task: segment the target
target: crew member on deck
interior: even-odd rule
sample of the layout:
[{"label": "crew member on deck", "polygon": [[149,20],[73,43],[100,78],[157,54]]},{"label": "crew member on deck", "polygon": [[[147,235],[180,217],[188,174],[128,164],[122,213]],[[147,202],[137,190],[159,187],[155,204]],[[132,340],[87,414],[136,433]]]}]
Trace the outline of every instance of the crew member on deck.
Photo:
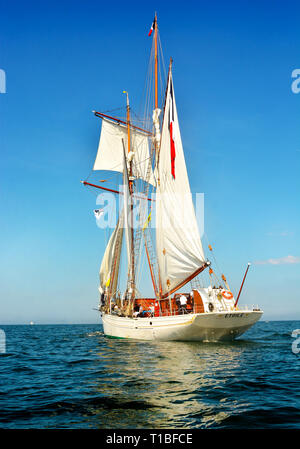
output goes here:
[{"label": "crew member on deck", "polygon": [[192,299],[189,297],[187,300],[186,308],[186,312],[189,313],[191,313],[193,310]]},{"label": "crew member on deck", "polygon": [[104,290],[101,294],[101,306],[104,306],[105,302],[105,294]]},{"label": "crew member on deck", "polygon": [[186,308],[187,300],[186,296],[182,294],[180,297],[180,302],[181,310],[184,314],[186,312]]},{"label": "crew member on deck", "polygon": [[154,315],[154,307],[153,303],[150,307],[150,311],[152,318]]},{"label": "crew member on deck", "polygon": [[143,312],[144,310],[142,305],[140,305],[139,312],[138,316],[143,317]]}]

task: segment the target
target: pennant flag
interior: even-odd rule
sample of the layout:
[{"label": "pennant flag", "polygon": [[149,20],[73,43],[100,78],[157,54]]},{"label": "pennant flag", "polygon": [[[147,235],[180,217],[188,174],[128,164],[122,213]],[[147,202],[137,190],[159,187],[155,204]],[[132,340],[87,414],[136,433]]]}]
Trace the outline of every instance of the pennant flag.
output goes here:
[{"label": "pennant flag", "polygon": [[173,91],[172,78],[170,81],[170,93],[169,100],[170,98],[169,111],[169,122],[170,142],[171,163],[171,173],[174,179],[175,179],[175,159],[176,155],[175,146],[175,140],[174,119],[174,108]]},{"label": "pennant flag", "polygon": [[148,226],[151,219],[151,211],[145,223],[144,224],[144,225],[142,229],[144,231],[147,227]]},{"label": "pennant flag", "polygon": [[106,285],[105,283],[106,287],[109,287],[110,283],[110,278],[109,278],[106,283]]},{"label": "pennant flag", "polygon": [[101,219],[99,218],[103,215],[104,211],[103,209],[96,209],[95,211],[94,209],[94,214],[96,218],[97,219]]},{"label": "pennant flag", "polygon": [[148,35],[149,36],[151,36],[152,33],[155,28],[155,19],[154,19],[149,32]]}]

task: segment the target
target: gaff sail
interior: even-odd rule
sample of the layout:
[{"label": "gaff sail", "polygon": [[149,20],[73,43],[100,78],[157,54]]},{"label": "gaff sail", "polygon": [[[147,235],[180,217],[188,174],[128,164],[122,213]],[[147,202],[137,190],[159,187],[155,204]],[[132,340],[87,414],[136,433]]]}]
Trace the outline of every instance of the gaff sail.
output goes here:
[{"label": "gaff sail", "polygon": [[[114,123],[108,119],[102,118],[102,126],[99,144],[93,170],[108,170],[123,173],[123,141],[126,148],[128,147],[128,132],[126,127],[120,124]],[[143,180],[153,185],[156,185],[152,171],[147,177],[147,172],[149,164],[149,153],[148,134],[142,132],[135,129],[131,128],[130,135],[133,166],[133,176]]]}]

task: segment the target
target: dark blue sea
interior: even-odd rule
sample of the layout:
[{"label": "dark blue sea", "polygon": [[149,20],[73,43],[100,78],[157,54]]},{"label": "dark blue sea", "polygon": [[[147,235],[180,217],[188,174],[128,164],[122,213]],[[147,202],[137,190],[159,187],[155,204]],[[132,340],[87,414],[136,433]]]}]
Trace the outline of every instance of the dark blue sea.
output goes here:
[{"label": "dark blue sea", "polygon": [[36,325],[0,326],[6,333],[6,352],[0,355],[0,427],[12,429],[37,428],[53,428],[148,429],[158,428],[213,429],[279,429],[300,428],[300,354],[292,352],[292,343],[297,340],[291,336],[293,330],[300,328],[300,321],[258,322],[238,340],[232,343],[147,342],[110,339],[104,336],[100,325]]}]

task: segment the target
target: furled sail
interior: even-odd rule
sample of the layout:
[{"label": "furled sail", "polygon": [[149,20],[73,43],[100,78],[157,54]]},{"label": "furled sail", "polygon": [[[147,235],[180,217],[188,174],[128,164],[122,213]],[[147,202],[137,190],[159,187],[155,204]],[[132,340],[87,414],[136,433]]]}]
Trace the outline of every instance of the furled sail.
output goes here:
[{"label": "furled sail", "polygon": [[129,187],[129,182],[125,152],[125,145],[122,152],[123,154],[123,165],[124,169],[123,174],[123,186],[124,190],[123,194],[124,202],[124,226],[126,246],[127,251],[128,269],[128,278],[131,285],[133,284],[133,278],[134,274],[132,271],[133,244],[132,226],[131,219],[131,212],[132,198],[130,194]]},{"label": "furled sail", "polygon": [[[102,127],[96,159],[94,165],[93,170],[109,170],[123,173],[123,146],[122,141],[123,139],[126,149],[128,136],[126,127],[120,124],[116,124],[109,120],[102,118]],[[149,163],[149,154],[148,135],[135,129],[131,128],[130,132],[131,150],[133,153],[133,175],[137,178],[143,179],[153,185],[155,185],[153,173],[147,174]]]},{"label": "furled sail", "polygon": [[180,133],[172,79],[171,69],[169,74],[164,113],[160,150],[158,160],[158,172],[156,206],[156,235],[157,253],[161,282],[162,294],[165,295],[178,286],[205,265],[205,258],[201,242],[194,209],[187,172]]},{"label": "furled sail", "polygon": [[111,235],[104,254],[101,265],[99,274],[100,280],[100,286],[99,290],[102,292],[106,291],[110,291],[112,295],[115,293],[117,285],[118,279],[120,260],[122,246],[124,223],[124,213],[122,212],[120,216],[116,227]]}]

